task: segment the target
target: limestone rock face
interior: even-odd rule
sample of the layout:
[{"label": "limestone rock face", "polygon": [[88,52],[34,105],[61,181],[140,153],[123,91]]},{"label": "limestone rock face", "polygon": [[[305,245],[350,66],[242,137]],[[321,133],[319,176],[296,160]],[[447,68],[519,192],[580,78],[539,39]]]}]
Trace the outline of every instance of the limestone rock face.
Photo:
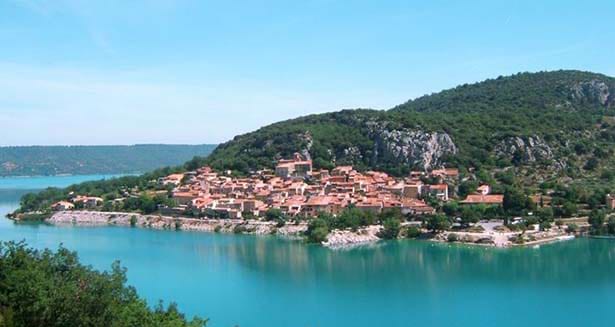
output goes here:
[{"label": "limestone rock face", "polygon": [[605,82],[598,80],[592,80],[588,82],[583,82],[577,83],[571,87],[572,95],[572,99],[579,101],[585,101],[596,102],[604,106],[608,106],[615,105],[615,92],[613,92]]},{"label": "limestone rock face", "polygon": [[494,151],[497,156],[509,159],[516,164],[529,164],[542,163],[556,170],[560,170],[566,168],[567,165],[565,161],[555,159],[554,150],[543,138],[539,136],[520,137],[509,137],[503,140],[495,146]]},{"label": "limestone rock face", "polygon": [[447,133],[439,132],[428,132],[420,130],[402,129],[391,129],[383,128],[381,129],[372,129],[372,133],[374,140],[374,145],[373,158],[377,161],[381,159],[391,159],[402,164],[408,165],[413,168],[422,169],[430,169],[438,166],[442,164],[442,160],[445,156],[457,154],[458,150],[452,139]]},{"label": "limestone rock face", "polygon": [[305,144],[305,148],[301,149],[300,154],[307,160],[311,160],[311,156],[309,151],[310,151],[313,145],[313,139],[312,134],[308,131],[303,134],[299,135],[299,136]]}]

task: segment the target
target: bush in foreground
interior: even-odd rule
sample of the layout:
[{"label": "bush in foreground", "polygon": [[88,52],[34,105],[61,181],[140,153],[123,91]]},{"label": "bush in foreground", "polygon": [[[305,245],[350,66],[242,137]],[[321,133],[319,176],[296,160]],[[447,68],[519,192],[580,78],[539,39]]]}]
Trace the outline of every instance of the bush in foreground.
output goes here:
[{"label": "bush in foreground", "polygon": [[22,242],[1,242],[0,247],[0,326],[149,326],[172,327],[203,327],[207,321],[196,317],[189,321],[178,310],[176,304],[171,304],[165,309],[160,302],[153,311],[143,299],[138,296],[134,288],[126,286],[126,270],[116,262],[112,265],[112,270],[108,272],[99,272],[79,263],[76,253],[61,247],[55,252],[48,250],[37,250],[29,248]]}]

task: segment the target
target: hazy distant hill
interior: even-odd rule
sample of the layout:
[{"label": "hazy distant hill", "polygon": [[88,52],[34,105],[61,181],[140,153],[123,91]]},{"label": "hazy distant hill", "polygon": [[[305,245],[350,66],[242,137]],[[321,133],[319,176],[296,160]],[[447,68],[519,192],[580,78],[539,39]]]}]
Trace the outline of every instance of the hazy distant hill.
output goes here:
[{"label": "hazy distant hill", "polygon": [[145,172],[161,167],[178,165],[196,156],[207,156],[217,145],[206,144],[202,145],[171,145],[151,144],[149,145],[114,146],[36,146],[14,147],[0,147],[0,176],[24,176],[70,174],[105,174]]}]

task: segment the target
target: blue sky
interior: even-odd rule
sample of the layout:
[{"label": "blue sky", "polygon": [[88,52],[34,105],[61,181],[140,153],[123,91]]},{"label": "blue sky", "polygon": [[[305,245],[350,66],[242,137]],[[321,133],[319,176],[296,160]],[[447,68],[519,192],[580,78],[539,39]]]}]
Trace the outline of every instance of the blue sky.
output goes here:
[{"label": "blue sky", "polygon": [[87,0],[0,0],[0,127],[0,145],[179,143],[219,143],[272,122],[303,115],[357,107],[386,109],[412,98],[458,85],[522,71],[577,69],[593,71],[615,76],[615,30],[612,17],[615,7],[614,1],[345,1],[255,1]]}]

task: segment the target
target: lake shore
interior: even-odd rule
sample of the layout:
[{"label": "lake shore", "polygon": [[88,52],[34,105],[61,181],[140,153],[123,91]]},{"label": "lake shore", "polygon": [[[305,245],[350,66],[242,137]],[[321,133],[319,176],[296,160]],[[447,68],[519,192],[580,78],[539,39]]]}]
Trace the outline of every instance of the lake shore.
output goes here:
[{"label": "lake shore", "polygon": [[291,224],[287,224],[283,226],[277,226],[276,222],[253,220],[231,219],[201,219],[155,215],[145,215],[137,213],[115,212],[83,211],[60,211],[55,213],[45,220],[45,222],[58,225],[67,224],[82,226],[94,226],[113,225],[129,227],[139,227],[157,229],[170,229],[191,231],[208,232],[242,233],[262,235],[273,234],[288,236],[294,236],[303,233],[307,228],[307,223]]},{"label": "lake shore", "polygon": [[[175,230],[263,235],[275,235],[302,238],[308,227],[307,222],[287,223],[282,226],[273,221],[233,219],[202,219],[153,215],[145,215],[137,213],[89,211],[81,210],[79,211],[62,211],[56,212],[44,220],[47,223],[58,225],[97,226],[117,226],[149,228],[163,230]],[[559,229],[555,229],[549,232],[537,232],[531,233],[532,239],[522,243],[516,243],[510,240],[519,234],[518,232],[496,232],[492,231],[478,232],[450,231],[437,234],[429,240],[437,242],[451,242],[448,235],[456,234],[457,239],[453,243],[502,248],[506,248],[518,246],[535,246],[575,238]],[[347,230],[334,230],[329,233],[326,241],[321,245],[331,248],[349,247],[362,244],[373,243],[382,239],[377,234],[383,227],[379,225],[361,227],[355,231]]]},{"label": "lake shore", "polygon": [[[288,237],[302,237],[308,227],[307,222],[288,223],[281,227],[276,222],[257,220],[227,219],[201,219],[155,215],[146,215],[135,213],[88,211],[82,210],[80,211],[60,211],[43,220],[47,223],[58,225],[93,226],[107,226],[111,225],[129,227],[138,227],[165,230],[178,230],[204,232],[236,233],[260,235],[276,235]],[[335,230],[330,233],[327,241],[322,244],[327,247],[334,248],[374,242],[381,240],[376,235],[381,228],[380,226],[367,226],[354,232],[349,230]]]},{"label": "lake shore", "polygon": [[[43,221],[47,223],[58,225],[93,226],[106,226],[113,225],[117,226],[149,228],[163,230],[178,230],[204,232],[213,232],[262,235],[277,235],[287,237],[302,237],[308,227],[307,222],[289,223],[279,227],[276,222],[257,220],[229,219],[202,219],[153,215],[146,215],[135,213],[87,211],[81,211],[58,211]],[[381,226],[368,226],[354,232],[347,230],[335,230],[330,233],[327,241],[322,244],[327,247],[335,248],[373,242],[380,240],[376,235]]]}]

